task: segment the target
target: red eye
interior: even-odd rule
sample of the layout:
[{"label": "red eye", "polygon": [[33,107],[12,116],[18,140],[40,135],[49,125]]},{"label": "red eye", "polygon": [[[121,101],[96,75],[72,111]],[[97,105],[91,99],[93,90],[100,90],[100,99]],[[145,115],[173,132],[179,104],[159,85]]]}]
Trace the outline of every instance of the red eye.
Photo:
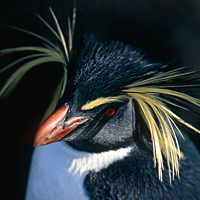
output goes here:
[{"label": "red eye", "polygon": [[109,108],[111,109],[107,109],[104,114],[108,117],[109,117],[113,116],[116,112],[116,109],[114,108]]}]

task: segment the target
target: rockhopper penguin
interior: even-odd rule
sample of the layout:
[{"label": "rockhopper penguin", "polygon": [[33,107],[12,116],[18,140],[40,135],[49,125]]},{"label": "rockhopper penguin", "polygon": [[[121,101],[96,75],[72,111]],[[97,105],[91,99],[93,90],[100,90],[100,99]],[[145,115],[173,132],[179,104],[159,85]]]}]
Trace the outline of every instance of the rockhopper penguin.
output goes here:
[{"label": "rockhopper penguin", "polygon": [[29,55],[18,59],[2,69],[0,73],[18,64],[23,63],[11,76],[0,91],[0,96],[4,97],[10,93],[28,70],[44,63],[61,63],[63,67],[63,76],[58,85],[51,104],[45,115],[46,119],[39,128],[34,141],[35,150],[33,155],[26,195],[26,200],[81,200],[102,200],[157,199],[200,199],[200,152],[188,135],[193,134],[199,135],[200,131],[185,121],[182,117],[175,113],[175,108],[191,110],[200,107],[200,101],[191,94],[191,90],[200,87],[197,79],[191,79],[184,82],[183,77],[196,73],[184,67],[180,68],[160,63],[153,63],[142,55],[139,50],[130,45],[125,45],[121,42],[104,42],[96,40],[93,35],[80,34],[79,20],[76,15],[76,8],[74,8],[72,16],[68,20],[68,31],[65,36],[54,11],[50,7],[50,12],[55,23],[55,29],[39,15],[38,17],[56,38],[55,43],[35,33],[15,27],[14,28],[32,35],[42,40],[46,46],[26,46],[0,50],[1,55],[23,51],[31,53]]}]

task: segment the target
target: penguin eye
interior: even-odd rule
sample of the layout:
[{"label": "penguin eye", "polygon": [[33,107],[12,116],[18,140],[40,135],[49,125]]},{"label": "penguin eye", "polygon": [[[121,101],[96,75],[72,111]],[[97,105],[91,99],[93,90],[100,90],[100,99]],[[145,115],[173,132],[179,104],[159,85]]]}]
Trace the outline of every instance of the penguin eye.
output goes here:
[{"label": "penguin eye", "polygon": [[105,116],[109,117],[113,116],[116,112],[116,108],[110,108],[108,109],[104,112]]}]

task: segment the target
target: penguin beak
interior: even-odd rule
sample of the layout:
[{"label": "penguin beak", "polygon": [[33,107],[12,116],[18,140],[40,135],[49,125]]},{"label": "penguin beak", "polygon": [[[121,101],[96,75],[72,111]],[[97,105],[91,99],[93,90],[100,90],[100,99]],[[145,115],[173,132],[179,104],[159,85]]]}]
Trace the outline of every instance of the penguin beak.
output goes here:
[{"label": "penguin beak", "polygon": [[69,107],[69,106],[65,104],[46,119],[39,128],[36,134],[34,141],[34,147],[42,145],[44,145],[55,142],[63,138],[64,137],[79,126],[89,120],[89,117],[75,117],[68,119],[67,118],[67,114]]}]

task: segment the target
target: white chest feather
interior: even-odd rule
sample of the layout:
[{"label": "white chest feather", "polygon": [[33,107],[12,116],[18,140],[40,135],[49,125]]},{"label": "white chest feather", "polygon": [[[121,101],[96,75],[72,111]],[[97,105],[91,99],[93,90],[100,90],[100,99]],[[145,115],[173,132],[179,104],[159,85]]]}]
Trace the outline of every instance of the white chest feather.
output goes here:
[{"label": "white chest feather", "polygon": [[84,178],[88,171],[94,170],[96,172],[106,167],[115,161],[122,159],[128,155],[132,148],[130,147],[126,148],[122,148],[118,150],[101,153],[94,153],[80,152],[75,150],[63,142],[59,142],[45,146],[40,146],[35,149],[32,160],[28,183],[27,187],[26,200],[38,200],[42,199],[55,200],[81,200],[88,199],[84,191],[83,184]]}]

